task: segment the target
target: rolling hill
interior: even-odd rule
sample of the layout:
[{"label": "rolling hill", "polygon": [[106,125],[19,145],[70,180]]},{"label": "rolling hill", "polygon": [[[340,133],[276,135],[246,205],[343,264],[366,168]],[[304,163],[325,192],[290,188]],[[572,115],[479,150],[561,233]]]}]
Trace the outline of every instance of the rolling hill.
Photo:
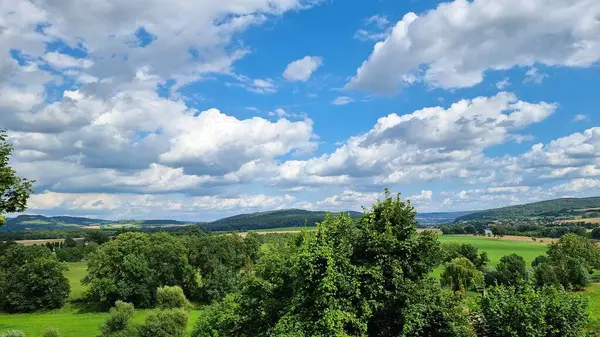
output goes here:
[{"label": "rolling hill", "polygon": [[[114,221],[81,217],[58,216],[50,217],[39,215],[21,215],[7,220],[6,226],[0,227],[0,231],[23,231],[42,230],[75,229],[97,227],[105,228],[134,227],[138,228],[159,227],[173,227],[198,224],[207,230],[214,231],[246,230],[312,226],[324,220],[326,211],[310,211],[298,209],[286,209],[271,211],[237,215],[210,222],[206,222],[167,220],[156,219],[152,220],[124,220]],[[421,213],[417,215],[417,221],[424,225],[452,222],[458,217],[468,214],[468,212],[440,212],[438,213]],[[347,211],[351,216],[357,219],[363,215],[359,212]]]},{"label": "rolling hill", "polygon": [[[214,231],[235,230],[270,229],[275,228],[313,226],[324,220],[326,212],[320,211],[311,211],[296,209],[287,209],[285,210],[279,210],[247,214],[243,214],[225,218],[212,222],[201,225],[205,229]],[[360,218],[362,213],[350,211],[348,213],[355,218]]]},{"label": "rolling hill", "polygon": [[454,222],[473,220],[500,220],[521,219],[537,217],[549,217],[572,216],[580,215],[588,209],[600,208],[600,197],[592,197],[590,198],[565,198],[550,200],[527,204],[499,208],[476,212],[459,217]]}]

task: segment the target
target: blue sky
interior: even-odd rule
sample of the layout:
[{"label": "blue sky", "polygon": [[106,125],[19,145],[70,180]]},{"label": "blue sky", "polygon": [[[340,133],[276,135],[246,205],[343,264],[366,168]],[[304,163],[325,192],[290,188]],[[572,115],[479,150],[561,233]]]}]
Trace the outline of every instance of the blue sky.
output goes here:
[{"label": "blue sky", "polygon": [[67,0],[55,3],[16,0],[0,6],[0,127],[6,128],[16,149],[11,163],[21,175],[37,181],[28,207],[31,214],[99,216],[109,218],[158,218],[208,220],[238,213],[287,208],[326,210],[358,210],[376,200],[386,186],[410,200],[421,212],[482,209],[561,197],[599,195],[600,185],[600,66],[600,3],[594,0],[534,0],[524,3],[515,0],[427,1],[256,0],[115,2],[106,0]]}]

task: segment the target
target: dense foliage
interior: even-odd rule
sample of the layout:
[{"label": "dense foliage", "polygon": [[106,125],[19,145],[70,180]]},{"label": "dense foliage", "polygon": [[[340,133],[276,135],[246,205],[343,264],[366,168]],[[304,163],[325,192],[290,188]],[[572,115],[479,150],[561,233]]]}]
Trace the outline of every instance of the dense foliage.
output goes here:
[{"label": "dense foliage", "polygon": [[255,277],[248,280],[240,293],[214,305],[216,316],[200,319],[193,336],[406,336],[428,336],[434,333],[446,336],[470,336],[467,313],[460,304],[460,299],[440,288],[428,275],[440,262],[441,250],[434,233],[417,234],[414,209],[400,199],[387,194],[385,199],[375,204],[356,225],[347,215],[330,216],[320,224],[318,234],[300,236],[286,245],[277,248],[258,262]]},{"label": "dense foliage", "polygon": [[490,268],[485,271],[485,281],[487,286],[501,285],[517,287],[529,281],[530,275],[524,260],[520,255],[514,254],[501,257],[500,261],[495,268]]},{"label": "dense foliage", "polygon": [[581,337],[586,336],[584,330],[588,317],[584,313],[587,307],[587,301],[580,296],[568,293],[561,289],[552,287],[537,290],[527,285],[519,287],[496,286],[486,289],[478,301],[478,306],[474,314],[474,324],[477,331],[477,336],[490,337],[506,337],[510,336],[529,337]]},{"label": "dense foliage", "polygon": [[85,295],[88,301],[99,303],[103,306],[110,306],[118,300],[126,301],[142,308],[154,307],[156,300],[156,290],[159,286],[170,285],[178,285],[188,292],[193,292],[198,285],[198,279],[194,270],[188,261],[187,249],[180,239],[165,233],[154,234],[150,235],[141,233],[126,233],[105,244],[90,256],[88,263],[88,274],[83,281],[90,286]]},{"label": "dense foliage", "polygon": [[591,275],[594,270],[600,269],[600,250],[587,238],[572,234],[568,234],[549,246],[547,256],[537,258],[532,265],[534,268],[535,281],[538,286],[549,285],[561,285],[566,288],[570,288],[578,290],[582,289],[589,285],[591,281]]},{"label": "dense foliage", "polygon": [[445,243],[440,246],[444,255],[444,262],[449,262],[457,258],[462,257],[467,258],[477,269],[482,270],[486,266],[489,261],[489,259],[486,252],[479,252],[478,248],[471,244]]},{"label": "dense foliage", "polygon": [[68,297],[70,289],[68,281],[63,274],[66,267],[57,261],[53,254],[44,246],[32,246],[10,245],[0,257],[0,307],[7,312],[29,312],[59,308],[63,305]]},{"label": "dense foliage", "polygon": [[23,212],[26,208],[27,201],[29,194],[33,192],[32,187],[32,181],[19,177],[14,169],[9,165],[9,160],[13,150],[12,145],[7,140],[6,130],[0,128],[0,227],[6,224],[5,213]]},{"label": "dense foliage", "polygon": [[463,290],[475,290],[483,284],[483,273],[468,259],[464,257],[458,257],[447,263],[440,279],[442,285],[456,291]]},{"label": "dense foliage", "polygon": [[[186,309],[188,300],[184,297],[179,303],[174,302],[164,303],[169,307],[163,307],[148,314],[143,324],[138,324],[132,321],[135,309],[132,304],[120,301],[116,302],[114,307],[110,309],[110,313],[106,320],[100,327],[101,333],[101,337],[184,337],[186,331],[188,316]],[[163,288],[163,293],[182,294],[180,288],[172,287],[174,288]]]}]

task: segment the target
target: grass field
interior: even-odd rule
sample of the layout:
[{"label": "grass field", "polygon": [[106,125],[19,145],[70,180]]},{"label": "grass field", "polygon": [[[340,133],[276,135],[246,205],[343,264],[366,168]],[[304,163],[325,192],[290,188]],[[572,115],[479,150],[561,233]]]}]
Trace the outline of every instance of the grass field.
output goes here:
[{"label": "grass field", "polygon": [[[99,327],[105,320],[107,313],[80,313],[76,306],[69,302],[66,306],[60,309],[41,313],[8,315],[0,313],[0,333],[14,329],[23,331],[27,337],[39,337],[46,328],[53,327],[59,329],[62,335],[68,337],[94,337],[98,336],[100,332]],[[86,287],[80,283],[81,280],[86,274],[87,267],[86,262],[77,262],[75,263],[67,263],[69,270],[64,274],[69,280],[71,288],[71,293],[69,298],[71,301],[80,299]],[[199,310],[192,310],[189,315],[188,322],[188,333],[192,330],[194,325],[200,314]],[[151,310],[136,310],[134,321],[142,323]]]},{"label": "grass field", "polygon": [[[42,313],[12,315],[0,314],[0,333],[8,330],[15,329],[24,331],[28,337],[39,337],[43,330],[49,327],[58,328],[65,337],[94,337],[99,335],[99,327],[106,317],[107,313],[79,313],[75,306],[70,303],[61,309]],[[536,257],[546,252],[546,245],[527,241],[516,241],[483,237],[467,236],[457,236],[441,235],[439,238],[441,242],[447,242],[468,243],[472,244],[481,250],[487,252],[492,266],[497,264],[502,256],[514,253],[523,256],[528,264]],[[86,262],[68,263],[69,269],[65,274],[70,281],[72,291],[70,299],[75,300],[80,298],[85,288],[79,281],[86,275]],[[600,284],[594,284],[583,293],[590,299],[590,328],[596,331],[600,330]],[[192,329],[201,311],[195,310],[190,312],[188,323],[188,333]],[[134,318],[136,322],[142,322],[151,310],[137,310]],[[443,268],[441,267],[435,270],[434,275],[439,275]],[[285,229],[279,229],[276,231],[285,231]]]},{"label": "grass field", "polygon": [[472,244],[480,250],[487,252],[491,265],[493,266],[497,264],[502,256],[508,255],[514,253],[523,257],[528,265],[538,256],[546,254],[547,245],[541,244],[536,244],[532,241],[517,241],[485,237],[450,235],[441,235],[438,239],[442,242],[455,242],[459,243]]}]

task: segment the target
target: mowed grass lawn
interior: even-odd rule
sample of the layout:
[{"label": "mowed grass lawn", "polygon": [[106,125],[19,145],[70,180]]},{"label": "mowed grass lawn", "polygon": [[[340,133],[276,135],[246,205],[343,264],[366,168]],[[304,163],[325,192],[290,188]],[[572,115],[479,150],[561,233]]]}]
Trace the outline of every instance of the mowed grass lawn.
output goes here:
[{"label": "mowed grass lawn", "polygon": [[[46,328],[53,327],[58,329],[64,337],[97,337],[100,333],[99,326],[103,323],[109,313],[80,313],[78,309],[71,303],[67,303],[63,308],[47,312],[27,314],[13,314],[11,315],[0,313],[0,333],[10,330],[20,330],[24,332],[27,337],[39,337]],[[87,270],[86,262],[78,262],[76,263],[67,263],[69,270],[64,273],[69,280],[71,288],[70,300],[75,300],[80,299],[86,287],[81,284],[81,280],[86,276]],[[200,311],[196,310],[192,310],[189,314],[188,323],[188,333],[191,333],[195,323],[200,315]],[[134,321],[142,323],[151,310],[136,310]]]}]

